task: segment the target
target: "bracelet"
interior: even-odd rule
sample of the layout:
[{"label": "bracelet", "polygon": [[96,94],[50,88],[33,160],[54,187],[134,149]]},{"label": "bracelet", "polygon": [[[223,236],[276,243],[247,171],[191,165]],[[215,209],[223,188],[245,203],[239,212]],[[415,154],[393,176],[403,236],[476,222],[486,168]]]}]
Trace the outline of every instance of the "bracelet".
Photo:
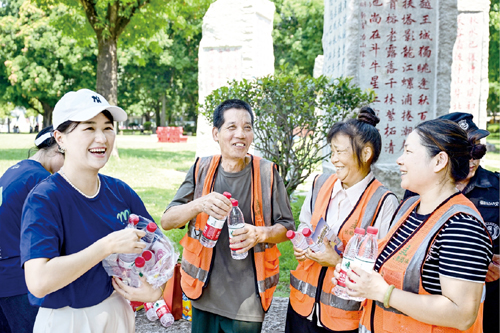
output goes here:
[{"label": "bracelet", "polygon": [[395,287],[394,285],[390,285],[387,290],[384,297],[384,301],[383,303],[385,308],[389,308],[390,306],[389,304],[390,298]]}]

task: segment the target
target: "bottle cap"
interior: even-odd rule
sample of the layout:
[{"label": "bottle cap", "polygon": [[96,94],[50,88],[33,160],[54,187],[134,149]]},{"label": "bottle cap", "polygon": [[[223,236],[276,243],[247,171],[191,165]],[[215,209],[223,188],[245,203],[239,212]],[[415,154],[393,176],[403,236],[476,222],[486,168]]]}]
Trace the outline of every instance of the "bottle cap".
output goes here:
[{"label": "bottle cap", "polygon": [[228,199],[232,198],[231,197],[231,193],[227,192],[224,192],[223,195]]},{"label": "bottle cap", "polygon": [[288,230],[286,233],[287,238],[291,240],[292,239],[295,237],[295,232],[292,230]]},{"label": "bottle cap", "polygon": [[147,261],[151,260],[151,259],[153,255],[153,253],[151,251],[147,250],[142,253],[142,257]]},{"label": "bottle cap", "polygon": [[305,228],[302,230],[302,234],[306,237],[309,237],[312,233],[310,229],[309,228]]},{"label": "bottle cap", "polygon": [[137,225],[140,219],[138,218],[140,217],[135,214],[131,214],[129,217],[129,224]]},{"label": "bottle cap", "polygon": [[140,256],[135,259],[135,266],[139,268],[140,268],[144,267],[145,263],[145,259],[142,257]]},{"label": "bottle cap", "polygon": [[157,228],[157,224],[153,222],[149,222],[151,223],[148,223],[147,228],[146,227],[147,231],[151,232],[155,232]]},{"label": "bottle cap", "polygon": [[238,200],[235,199],[231,199],[232,205],[233,207],[237,207],[238,205]]},{"label": "bottle cap", "polygon": [[378,229],[374,227],[370,226],[367,229],[367,233],[369,234],[376,235],[378,233]]},{"label": "bottle cap", "polygon": [[357,234],[364,235],[365,233],[365,229],[361,228],[355,228],[355,233]]}]

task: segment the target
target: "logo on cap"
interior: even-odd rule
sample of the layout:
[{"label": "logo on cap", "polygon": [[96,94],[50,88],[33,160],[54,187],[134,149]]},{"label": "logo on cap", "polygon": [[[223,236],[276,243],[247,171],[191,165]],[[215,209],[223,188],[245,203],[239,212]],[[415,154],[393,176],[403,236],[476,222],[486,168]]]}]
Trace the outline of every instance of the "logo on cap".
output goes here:
[{"label": "logo on cap", "polygon": [[92,96],[93,102],[96,103],[101,103],[101,102],[98,96]]},{"label": "logo on cap", "polygon": [[459,121],[458,124],[463,130],[468,130],[469,126],[466,120],[464,119],[463,119]]}]

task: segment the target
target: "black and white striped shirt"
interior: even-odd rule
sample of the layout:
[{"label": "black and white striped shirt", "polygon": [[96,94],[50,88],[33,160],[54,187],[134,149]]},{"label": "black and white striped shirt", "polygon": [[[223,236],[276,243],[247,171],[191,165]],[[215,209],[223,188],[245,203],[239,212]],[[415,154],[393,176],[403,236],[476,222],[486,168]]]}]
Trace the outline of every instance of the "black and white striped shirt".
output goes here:
[{"label": "black and white striped shirt", "polygon": [[[441,294],[439,275],[462,280],[483,283],[485,279],[493,253],[491,244],[488,234],[479,221],[470,215],[460,212],[448,220],[440,231],[425,259],[422,275],[422,284],[425,290],[431,294]],[[375,267],[378,272],[383,261],[395,251],[397,247],[415,231],[430,215],[419,215],[414,210],[396,232],[378,258]]]}]

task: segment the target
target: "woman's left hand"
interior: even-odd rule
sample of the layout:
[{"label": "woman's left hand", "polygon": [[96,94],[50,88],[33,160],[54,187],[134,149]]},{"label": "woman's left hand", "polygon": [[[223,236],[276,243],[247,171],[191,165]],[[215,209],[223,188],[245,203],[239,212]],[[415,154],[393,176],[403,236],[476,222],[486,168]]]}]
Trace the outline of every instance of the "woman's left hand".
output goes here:
[{"label": "woman's left hand", "polygon": [[112,277],[112,283],[115,290],[126,299],[130,301],[147,302],[154,302],[162,297],[162,292],[160,288],[156,289],[153,288],[152,285],[147,282],[146,277],[140,277],[141,285],[140,287],[136,288],[125,285],[118,277]]},{"label": "woman's left hand", "polygon": [[374,271],[373,270],[370,274],[355,264],[353,264],[350,271],[346,274],[348,278],[345,283],[348,288],[347,292],[350,296],[357,297],[361,297],[382,302],[384,301],[385,294],[389,285],[379,273]]},{"label": "woman's left hand", "polygon": [[339,263],[340,263],[342,259],[339,255],[331,245],[328,239],[325,237],[323,241],[325,248],[325,250],[321,252],[314,252],[308,248],[305,254],[305,257],[312,260],[325,267],[335,267]]}]

